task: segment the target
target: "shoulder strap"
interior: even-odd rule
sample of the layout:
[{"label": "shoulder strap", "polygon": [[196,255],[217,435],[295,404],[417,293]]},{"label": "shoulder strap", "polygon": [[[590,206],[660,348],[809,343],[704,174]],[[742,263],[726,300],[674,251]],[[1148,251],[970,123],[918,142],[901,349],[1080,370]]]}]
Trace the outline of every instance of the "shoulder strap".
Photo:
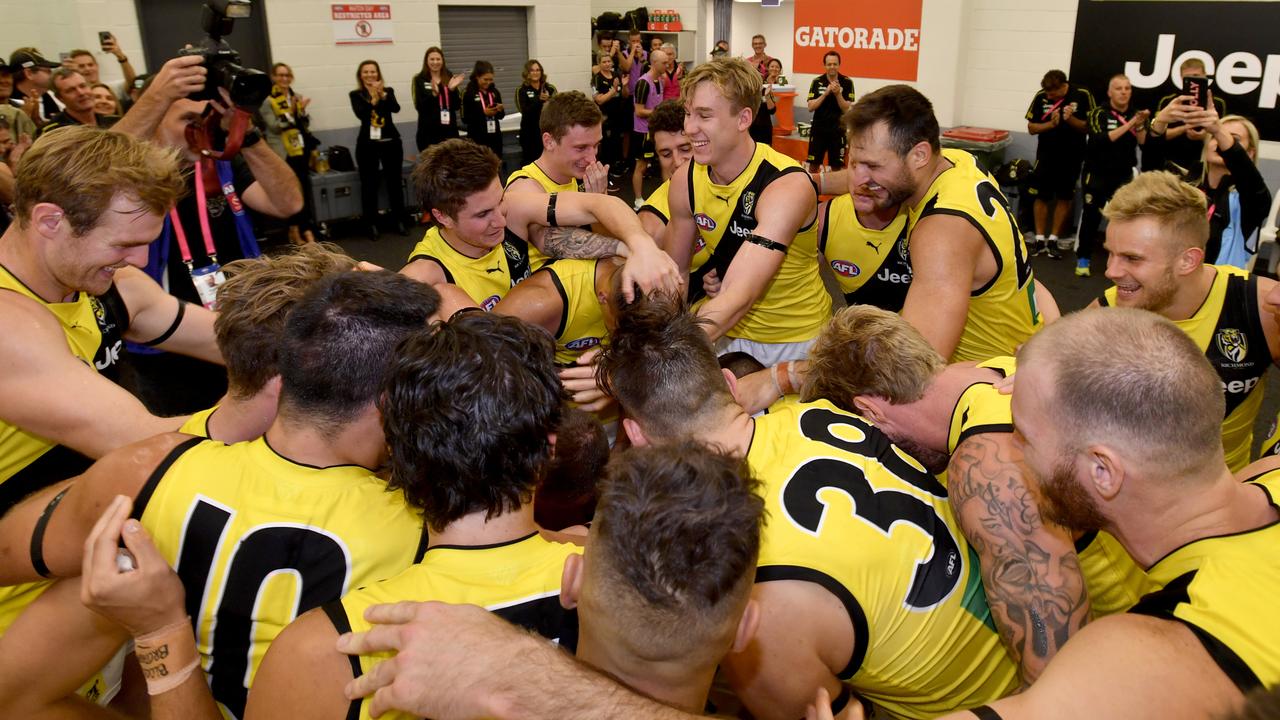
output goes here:
[{"label": "shoulder strap", "polygon": [[193,437],[176,445],[155,468],[144,485],[137,494],[130,517],[140,521],[143,514],[159,483],[168,471],[181,455],[196,445],[206,441],[206,438]]}]

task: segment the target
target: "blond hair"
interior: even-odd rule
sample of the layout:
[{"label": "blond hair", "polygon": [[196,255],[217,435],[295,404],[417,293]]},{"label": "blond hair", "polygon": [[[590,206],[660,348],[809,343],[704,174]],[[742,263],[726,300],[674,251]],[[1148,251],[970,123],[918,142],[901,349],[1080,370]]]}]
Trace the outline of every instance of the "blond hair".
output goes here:
[{"label": "blond hair", "polygon": [[1236,122],[1240,123],[1244,126],[1249,142],[1249,152],[1254,155],[1254,161],[1256,165],[1256,155],[1260,141],[1260,134],[1255,124],[1250,120],[1242,115],[1233,114],[1220,118],[1220,126],[1230,122]]},{"label": "blond hair", "polygon": [[353,269],[356,262],[335,245],[322,243],[303,245],[290,253],[234,261],[223,267],[227,279],[218,291],[219,311],[214,324],[215,338],[226,363],[230,392],[241,399],[254,395],[274,376],[279,374],[278,357],[286,315],[315,282],[328,275]]},{"label": "blond hair", "polygon": [[1205,248],[1209,233],[1206,198],[1202,192],[1167,171],[1153,171],[1139,174],[1136,178],[1119,189],[1103,209],[1102,214],[1110,222],[1126,222],[1146,218],[1153,218],[1167,231],[1164,236],[1185,243],[1179,250],[1188,247]]},{"label": "blond hair", "polygon": [[186,190],[176,150],[165,148],[119,133],[76,125],[43,135],[24,156],[16,171],[14,209],[20,227],[26,228],[35,204],[50,203],[61,208],[74,234],[80,236],[95,228],[117,194],[136,200],[152,215],[162,215],[170,209]]},{"label": "blond hair", "polygon": [[802,395],[805,401],[824,397],[847,411],[854,411],[853,398],[860,396],[879,396],[894,404],[914,403],[922,397],[935,376],[945,367],[946,361],[911,324],[897,314],[869,305],[853,305],[835,313],[809,352],[809,367]]},{"label": "blond hair", "polygon": [[759,71],[753,68],[743,58],[718,58],[698,66],[687,74],[681,85],[682,99],[686,107],[691,107],[692,93],[701,82],[711,82],[731,104],[735,112],[745,108],[757,111],[762,88],[762,81]]}]

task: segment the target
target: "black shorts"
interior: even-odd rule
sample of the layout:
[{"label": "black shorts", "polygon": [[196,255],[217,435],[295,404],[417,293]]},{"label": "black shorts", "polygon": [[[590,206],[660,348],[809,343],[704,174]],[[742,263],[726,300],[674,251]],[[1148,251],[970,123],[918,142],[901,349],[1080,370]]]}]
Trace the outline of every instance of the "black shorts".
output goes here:
[{"label": "black shorts", "polygon": [[653,140],[650,134],[638,132],[633,130],[630,145],[630,160],[643,160],[646,162],[653,162],[655,157],[655,148]]},{"label": "black shorts", "polygon": [[825,164],[834,169],[844,168],[846,140],[845,134],[837,129],[833,131],[811,132],[807,161],[812,164],[823,164],[824,155],[828,160]]},{"label": "black shorts", "polygon": [[1031,176],[1029,193],[1039,199],[1047,200],[1058,199],[1069,200],[1075,197],[1076,183],[1081,171],[1082,157],[1077,159],[1049,156],[1037,160]]}]

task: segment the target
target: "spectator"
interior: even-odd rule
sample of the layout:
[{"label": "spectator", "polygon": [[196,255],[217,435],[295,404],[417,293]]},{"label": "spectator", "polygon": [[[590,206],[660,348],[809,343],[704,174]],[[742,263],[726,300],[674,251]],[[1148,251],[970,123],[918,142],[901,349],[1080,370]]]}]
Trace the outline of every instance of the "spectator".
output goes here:
[{"label": "spectator", "polygon": [[663,48],[664,42],[662,38],[657,35],[650,36],[650,53],[657,50],[661,50]]},{"label": "spectator", "polygon": [[648,118],[652,111],[663,100],[662,80],[665,76],[668,58],[663,50],[654,50],[650,52],[650,67],[637,84],[633,96],[634,113],[633,130],[631,137],[631,158],[635,163],[632,181],[636,210],[643,204],[643,180],[650,160],[654,154],[652,140],[648,135]]},{"label": "spectator", "polygon": [[840,71],[841,58],[838,52],[828,51],[823,58],[826,74],[814,78],[808,96],[807,108],[813,115],[810,137],[808,160],[811,172],[819,172],[825,164],[835,171],[844,168],[846,137],[840,126],[840,117],[854,103],[854,87],[852,79],[842,75]]},{"label": "spectator", "polygon": [[442,50],[432,45],[424,54],[422,70],[414,76],[412,89],[414,106],[418,113],[418,121],[416,135],[416,145],[420,154],[431,145],[449,139],[459,137],[458,125],[461,97],[457,89],[464,77],[460,75],[453,75],[447,67]]},{"label": "spectator", "polygon": [[1076,182],[1079,177],[1085,149],[1086,119],[1095,107],[1094,97],[1086,87],[1069,85],[1065,72],[1055,69],[1045,74],[1026,114],[1028,132],[1038,138],[1036,157],[1029,193],[1034,199],[1035,254],[1044,253],[1053,258],[1059,257],[1058,240],[1064,236],[1074,202]]},{"label": "spectator", "polygon": [[765,53],[766,43],[765,37],[761,34],[757,34],[752,37],[751,44],[753,51],[753,55],[748,58],[748,62],[760,72],[762,78],[767,77],[768,71],[768,63],[772,58]]},{"label": "spectator", "polygon": [[621,42],[616,38],[616,34],[612,32],[606,31],[600,33],[597,38],[598,46],[592,60],[593,64],[591,69],[593,74],[599,71],[599,63],[602,58],[609,57],[613,59],[615,69],[620,67],[622,62]]},{"label": "spectator", "polygon": [[357,76],[358,87],[349,93],[352,109],[361,124],[357,139],[356,160],[360,174],[363,218],[372,239],[377,240],[379,236],[378,217],[378,182],[385,182],[395,227],[400,235],[407,235],[402,182],[403,147],[392,117],[400,108],[393,89],[385,86],[379,64],[374,60],[366,60],[359,65]]},{"label": "spectator", "polygon": [[774,86],[778,84],[782,69],[782,62],[774,57],[768,63],[768,71],[762,89],[762,100],[753,120],[749,133],[756,142],[771,146],[773,137],[773,126],[772,117],[775,113],[777,97],[774,93]]},{"label": "spectator", "polygon": [[627,102],[625,81],[616,73],[612,57],[606,56],[600,59],[599,70],[592,78],[593,99],[600,107],[605,119],[603,126],[603,136],[599,154],[599,161],[609,166],[611,179],[619,173],[623,158],[623,137],[630,132],[627,122],[629,115],[626,111]]},{"label": "spectator", "polygon": [[668,63],[662,88],[662,100],[672,100],[680,98],[680,86],[685,73],[684,65],[678,59],[677,47],[671,43],[665,43],[662,50],[668,55]]},{"label": "spectator", "polygon": [[[1203,149],[1207,135],[1205,129],[1190,127],[1184,123],[1176,122],[1165,129],[1165,150],[1159,164],[1144,155],[1143,170],[1170,170],[1196,184],[1203,173]],[[1180,65],[1179,78],[1195,77],[1206,78],[1207,74],[1204,62],[1197,58],[1189,58]],[[1163,97],[1157,105],[1157,112],[1162,110],[1184,93],[1180,84],[1174,92]],[[1226,102],[1217,92],[1210,94],[1219,118],[1227,116]]]},{"label": "spectator", "polygon": [[277,62],[272,68],[273,88],[259,110],[265,129],[265,139],[268,145],[290,168],[298,179],[303,198],[303,209],[289,220],[288,236],[292,243],[314,242],[314,209],[312,205],[310,173],[311,148],[316,144],[308,131],[310,120],[307,109],[311,99],[298,94],[291,87],[294,77],[291,66]]},{"label": "spectator", "polygon": [[14,89],[14,72],[9,66],[0,62],[0,119],[8,120],[8,126],[13,135],[15,142],[23,135],[34,137],[36,130],[36,126],[29,116],[18,107],[9,103]]},{"label": "spectator", "polygon": [[622,54],[622,63],[615,68],[627,74],[627,95],[632,94],[639,79],[647,70],[648,60],[648,54],[643,45],[642,36],[639,30],[631,30],[628,35],[628,44],[626,49]]},{"label": "spectator", "polygon": [[61,66],[46,60],[35,48],[25,47],[15,51],[10,56],[9,65],[14,77],[14,85],[10,99],[11,103],[23,109],[36,125],[42,125],[62,108],[49,92],[51,81],[51,71]]},{"label": "spectator", "polygon": [[1095,239],[1102,217],[1102,209],[1118,188],[1133,179],[1138,160],[1138,146],[1146,141],[1149,110],[1137,110],[1131,106],[1132,85],[1124,74],[1116,74],[1108,82],[1108,106],[1095,108],[1088,116],[1088,144],[1083,173],[1084,204],[1078,241],[1076,275],[1082,277],[1090,276],[1090,262],[1095,243]]},{"label": "spectator", "polygon": [[108,85],[102,83],[98,83],[91,86],[94,98],[94,111],[101,115],[110,115],[121,116],[123,112],[120,101]]},{"label": "spectator", "polygon": [[[123,95],[125,90],[132,85],[138,75],[126,55],[119,47],[117,40],[113,34],[108,33],[107,39],[102,42],[102,51],[113,55],[119,64],[124,79],[113,87],[108,86],[114,94],[118,96]],[[99,65],[90,50],[76,49],[69,53],[70,66],[80,72],[92,86],[101,82],[99,75]]]},{"label": "spectator", "polygon": [[47,123],[38,130],[37,137],[60,127],[75,125],[85,125],[90,127],[109,128],[120,118],[113,115],[100,115],[95,110],[95,98],[87,80],[76,69],[60,68],[52,74],[53,93],[64,106],[64,110],[50,117]]},{"label": "spectator", "polygon": [[1206,245],[1205,260],[1217,265],[1229,265],[1244,268],[1257,249],[1256,233],[1267,217],[1271,202],[1271,194],[1256,165],[1259,134],[1253,123],[1237,114],[1218,118],[1216,103],[1204,110],[1196,106],[1191,96],[1183,95],[1166,104],[1151,122],[1147,142],[1143,149],[1144,160],[1149,158],[1159,166],[1163,166],[1171,144],[1166,137],[1177,124],[1191,131],[1202,131],[1205,137],[1204,162],[1205,171],[1197,186],[1209,200],[1209,235]]},{"label": "spectator", "polygon": [[714,49],[710,53],[710,57],[713,59],[729,56],[730,52],[730,47],[727,40],[720,40],[716,42]]},{"label": "spectator", "polygon": [[505,114],[505,110],[500,93],[494,84],[494,69],[491,63],[481,60],[476,62],[464,95],[463,110],[468,136],[473,141],[490,148],[501,160],[502,156],[502,136],[500,123]]},{"label": "spectator", "polygon": [[[226,117],[231,114],[225,90],[222,103],[191,100],[187,96],[205,87],[207,72],[201,56],[180,56],[165,63],[149,80],[144,93],[113,129],[178,151],[187,188],[150,247],[145,272],[180,299],[198,305],[203,304],[195,283],[195,269],[207,273],[212,266],[260,254],[252,221],[244,208],[281,219],[294,215],[304,206],[298,182],[290,168],[263,142],[257,129],[246,133],[237,156],[215,162],[189,145],[188,130],[201,123],[210,108]],[[156,414],[171,415],[209,408],[227,391],[224,368],[170,354],[153,354],[138,346],[130,346],[130,366],[136,371],[135,390]]]},{"label": "spectator", "polygon": [[[542,153],[542,135],[539,124],[543,105],[556,92],[556,88],[548,82],[542,64],[537,59],[530,59],[525,64],[522,71],[523,84],[519,88],[516,99],[521,118],[519,137],[522,150],[522,164],[527,164],[537,159]],[[603,58],[612,58],[609,54]]]},{"label": "spectator", "polygon": [[23,135],[24,140],[20,145],[15,139],[15,134],[7,118],[0,114],[0,234],[8,229],[11,218],[9,212],[9,207],[14,200],[16,187],[14,170],[19,159],[31,142],[31,135]]}]

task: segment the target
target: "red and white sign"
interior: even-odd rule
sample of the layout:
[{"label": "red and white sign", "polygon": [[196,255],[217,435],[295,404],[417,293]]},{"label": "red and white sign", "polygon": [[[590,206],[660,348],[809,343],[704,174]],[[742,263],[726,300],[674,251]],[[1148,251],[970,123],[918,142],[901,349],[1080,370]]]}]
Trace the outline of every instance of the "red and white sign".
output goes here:
[{"label": "red and white sign", "polygon": [[846,0],[836,3],[825,0],[795,0],[794,71],[805,73],[824,73],[823,55],[834,50],[840,54],[842,75],[905,81],[917,81],[922,7],[923,0]]},{"label": "red and white sign", "polygon": [[391,44],[393,40],[393,31],[391,19],[391,6],[387,4],[331,4],[334,40],[337,45],[354,45]]}]

